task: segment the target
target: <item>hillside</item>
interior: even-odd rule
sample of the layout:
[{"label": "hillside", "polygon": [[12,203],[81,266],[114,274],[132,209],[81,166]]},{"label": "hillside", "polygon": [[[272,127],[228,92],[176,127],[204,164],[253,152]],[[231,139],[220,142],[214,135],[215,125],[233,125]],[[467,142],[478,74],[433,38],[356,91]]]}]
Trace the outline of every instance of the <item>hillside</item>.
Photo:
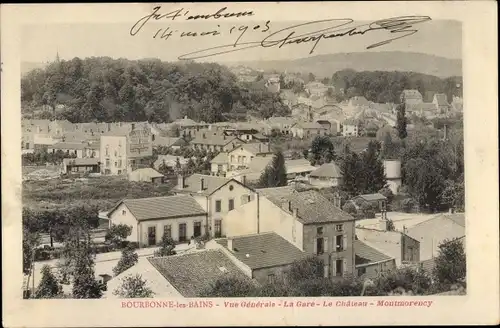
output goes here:
[{"label": "hillside", "polygon": [[32,70],[21,78],[21,98],[23,115],[44,109],[43,118],[51,118],[66,119],[73,123],[80,122],[140,121],[167,122],[183,116],[187,116],[197,121],[213,122],[222,121],[229,114],[254,111],[263,119],[273,115],[287,115],[289,110],[281,101],[278,95],[268,92],[265,88],[254,85],[243,86],[238,83],[235,76],[225,66],[209,63],[167,63],[157,59],[139,60],[114,59],[107,57],[93,57],[83,59],[77,58],[67,61],[53,62],[41,70]]},{"label": "hillside", "polygon": [[331,77],[335,72],[346,69],[354,69],[357,71],[404,71],[421,73],[441,77],[462,76],[462,61],[458,59],[450,59],[427,54],[406,52],[358,52],[356,53],[343,53],[313,56],[294,60],[253,61],[243,62],[232,62],[227,65],[232,66],[243,65],[255,69],[262,69],[268,71],[285,71],[303,73],[312,73],[319,77]]}]

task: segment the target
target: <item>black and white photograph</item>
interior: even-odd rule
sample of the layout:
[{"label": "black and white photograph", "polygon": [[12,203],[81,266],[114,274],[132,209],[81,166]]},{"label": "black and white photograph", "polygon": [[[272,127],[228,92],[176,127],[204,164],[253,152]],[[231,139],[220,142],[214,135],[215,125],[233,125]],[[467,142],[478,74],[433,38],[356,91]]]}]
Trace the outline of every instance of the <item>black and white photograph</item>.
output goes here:
[{"label": "black and white photograph", "polygon": [[[435,18],[433,10],[394,14],[358,19],[332,13],[318,18],[297,12],[300,3],[247,3],[198,5],[191,3],[140,4],[124,20],[31,22],[18,27],[20,122],[20,141],[9,139],[2,129],[3,142],[17,143],[21,178],[19,189],[22,254],[8,254],[23,263],[18,275],[23,302],[76,299],[113,302],[119,308],[140,311],[198,309],[266,308],[301,311],[314,307],[328,311],[430,309],[445,296],[469,297],[470,247],[469,227],[482,218],[471,218],[468,187],[475,181],[466,163],[467,139],[465,113],[480,111],[467,105],[469,81],[464,78],[464,24],[460,19]],[[121,16],[118,3],[107,14]],[[293,18],[284,13],[296,7]]]}]

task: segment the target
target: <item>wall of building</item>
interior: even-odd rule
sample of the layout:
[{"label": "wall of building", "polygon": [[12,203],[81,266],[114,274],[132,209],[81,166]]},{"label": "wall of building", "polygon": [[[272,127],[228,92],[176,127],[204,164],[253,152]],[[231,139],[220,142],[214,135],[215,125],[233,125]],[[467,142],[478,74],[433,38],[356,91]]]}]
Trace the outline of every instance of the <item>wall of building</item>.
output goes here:
[{"label": "wall of building", "polygon": [[340,179],[335,178],[315,177],[309,176],[309,183],[314,186],[323,188],[330,187],[339,186],[340,182]]},{"label": "wall of building", "polygon": [[258,232],[257,219],[257,201],[255,198],[254,200],[235,209],[235,210],[228,212],[224,219],[225,228],[226,236],[229,237],[245,235],[250,234],[254,234]]},{"label": "wall of building", "polygon": [[256,155],[252,153],[246,149],[241,147],[238,147],[228,153],[229,167],[233,170],[238,168],[239,166],[248,167],[248,165],[255,156]]},{"label": "wall of building", "polygon": [[114,175],[123,174],[127,172],[127,138],[124,136],[101,136],[100,150],[101,173],[106,174]]},{"label": "wall of building", "polygon": [[163,236],[165,230],[165,226],[170,225],[171,229],[171,238],[178,243],[180,234],[179,233],[179,225],[184,223],[186,226],[186,237],[189,241],[194,235],[194,222],[201,222],[201,236],[205,235],[207,219],[205,215],[201,215],[199,216],[188,217],[178,218],[171,218],[156,220],[152,220],[142,221],[139,223],[140,237],[140,241],[141,245],[146,246],[148,245],[148,227],[156,227],[156,243],[158,244],[161,240]]},{"label": "wall of building", "polygon": [[402,183],[401,179],[387,179],[387,184],[389,189],[391,190],[394,195],[398,194],[400,188],[402,184]]},{"label": "wall of building", "polygon": [[[213,175],[217,175],[219,173],[223,174],[228,171],[228,164],[222,164],[212,163],[211,166],[211,171]],[[219,170],[219,166],[220,164],[220,168]]]},{"label": "wall of building", "polygon": [[132,231],[131,235],[126,238],[127,241],[134,242],[139,242],[138,222],[137,221],[125,204],[121,204],[113,213],[111,213],[110,219],[110,223],[116,225],[120,224],[124,224],[132,227]]},{"label": "wall of building", "polygon": [[342,130],[342,135],[345,136],[358,136],[358,126],[354,125],[343,125]]},{"label": "wall of building", "polygon": [[[235,209],[248,202],[248,195],[253,199],[255,198],[255,192],[244,186],[236,182],[229,182],[211,195],[209,199],[208,211],[210,220],[211,228],[212,226],[211,235],[214,235],[215,220],[221,220],[221,225],[222,235],[224,236],[226,232],[225,229],[224,217],[228,214],[229,210],[229,199],[234,199],[234,207]],[[216,212],[216,203],[217,199],[221,201],[221,212]]]},{"label": "wall of building", "polygon": [[402,235],[402,243],[401,241],[402,247],[402,261],[408,261],[412,263],[416,263],[420,261],[420,242],[414,239],[407,235],[403,234]]},{"label": "wall of building", "polygon": [[278,278],[281,276],[289,269],[291,265],[286,265],[284,266],[271,267],[267,268],[255,269],[252,272],[252,274],[253,278],[257,280],[260,284],[272,283],[272,281],[270,281],[270,275],[274,275],[274,279]]},{"label": "wall of building", "polygon": [[387,272],[396,268],[396,263],[394,259],[384,262],[376,263],[370,263],[356,266],[356,275],[357,277],[373,279],[379,277],[383,272]]},{"label": "wall of building", "polygon": [[[343,260],[344,274],[353,274],[355,261],[353,244],[355,231],[355,221],[351,221],[347,222],[339,222],[319,224],[309,224],[303,226],[303,250],[310,255],[316,254],[316,238],[321,237],[326,238],[325,242],[325,253],[318,255],[324,262],[328,270],[328,276],[331,277],[335,276],[335,260]],[[335,243],[337,235],[341,235],[343,240],[344,247],[342,251],[336,251]],[[317,235],[317,227],[323,227],[323,235]],[[340,224],[343,226],[342,232],[336,231],[336,225]]]}]

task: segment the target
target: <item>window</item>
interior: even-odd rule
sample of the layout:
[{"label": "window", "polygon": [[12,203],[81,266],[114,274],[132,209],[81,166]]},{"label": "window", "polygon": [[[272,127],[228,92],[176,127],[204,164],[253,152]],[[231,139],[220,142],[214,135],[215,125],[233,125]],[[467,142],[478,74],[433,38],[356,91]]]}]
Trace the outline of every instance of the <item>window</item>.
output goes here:
[{"label": "window", "polygon": [[122,160],[120,160],[122,159],[118,160],[118,166],[121,167],[122,167]]},{"label": "window", "polygon": [[233,185],[230,185],[229,188],[230,191],[233,191],[234,188]]},{"label": "window", "polygon": [[228,206],[228,210],[230,211],[234,209],[234,199],[229,199]]},{"label": "window", "polygon": [[202,233],[201,230],[201,222],[194,222],[194,234],[193,232],[194,237],[200,237]]},{"label": "window", "polygon": [[230,161],[233,162],[234,162],[234,155],[231,155],[230,157]]},{"label": "window", "polygon": [[215,212],[219,212],[217,213],[221,212],[221,200],[216,200],[215,203]]},{"label": "window", "polygon": [[275,274],[269,274],[268,277],[268,283],[273,284],[275,281]]},{"label": "window", "polygon": [[172,234],[171,225],[164,225],[164,236],[169,237],[167,238],[172,238]]},{"label": "window", "polygon": [[221,220],[215,220],[214,233],[214,235],[216,238],[221,237]]},{"label": "window", "polygon": [[218,172],[224,171],[223,170],[223,166],[219,164],[217,167]]},{"label": "window", "polygon": [[316,238],[316,254],[319,255],[324,253],[324,239],[322,238]]},{"label": "window", "polygon": [[335,240],[335,243],[336,251],[342,251],[343,249],[343,236],[341,235],[337,235]]},{"label": "window", "polygon": [[116,149],[114,152],[114,156],[117,157],[118,153]]},{"label": "window", "polygon": [[185,242],[187,239],[187,230],[186,223],[180,223],[179,226],[179,242]]},{"label": "window", "polygon": [[152,226],[148,227],[148,245],[150,245],[151,246],[156,244],[156,228],[155,226]]},{"label": "window", "polygon": [[106,159],[106,167],[110,167],[110,160],[108,159]]},{"label": "window", "polygon": [[323,234],[323,227],[317,227],[317,234],[319,235]]},{"label": "window", "polygon": [[338,224],[337,226],[336,224],[336,231],[340,231],[339,232],[343,231],[343,225],[342,224]]},{"label": "window", "polygon": [[357,274],[358,272],[358,277],[360,277],[365,274],[366,274],[366,269],[364,266],[363,268],[359,268]]},{"label": "window", "polygon": [[109,156],[109,145],[106,146],[106,151],[105,152],[106,156]]},{"label": "window", "polygon": [[341,259],[337,259],[336,262],[336,276],[340,277],[343,276],[343,260]]},{"label": "window", "polygon": [[114,163],[115,167],[118,167],[118,162],[115,161]]}]

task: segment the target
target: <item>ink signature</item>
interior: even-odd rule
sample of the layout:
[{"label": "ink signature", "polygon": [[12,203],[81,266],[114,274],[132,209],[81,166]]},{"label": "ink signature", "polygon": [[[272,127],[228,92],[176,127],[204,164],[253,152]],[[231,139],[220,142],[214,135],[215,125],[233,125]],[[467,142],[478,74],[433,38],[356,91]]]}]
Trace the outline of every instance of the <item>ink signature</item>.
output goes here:
[{"label": "ink signature", "polygon": [[[309,54],[313,54],[315,50],[321,41],[336,38],[364,35],[370,32],[380,30],[384,30],[395,36],[385,40],[369,45],[365,48],[370,49],[382,46],[390,43],[398,39],[409,37],[419,31],[412,26],[431,20],[430,16],[402,16],[378,20],[367,24],[352,26],[354,20],[350,19],[332,19],[313,21],[288,27],[270,34],[260,41],[244,42],[238,42],[208,48],[181,55],[177,58],[180,60],[190,60],[209,57],[258,47],[267,48],[275,47],[280,48],[290,45],[306,43],[312,44]],[[317,30],[319,24],[326,24],[328,27]],[[312,29],[317,29],[314,31],[307,31]]]}]

